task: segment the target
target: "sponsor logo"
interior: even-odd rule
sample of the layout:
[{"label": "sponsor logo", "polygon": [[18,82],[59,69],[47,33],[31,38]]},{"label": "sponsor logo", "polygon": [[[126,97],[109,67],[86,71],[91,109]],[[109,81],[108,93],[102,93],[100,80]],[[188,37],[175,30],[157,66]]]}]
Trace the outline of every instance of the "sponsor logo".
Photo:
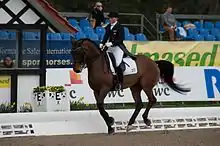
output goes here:
[{"label": "sponsor logo", "polygon": [[108,97],[111,98],[120,97],[124,97],[124,93],[120,90],[121,91],[112,91],[108,93]]},{"label": "sponsor logo", "polygon": [[75,73],[75,72],[71,70],[69,71],[70,79],[70,83],[73,84],[83,84],[83,80],[82,82],[81,77],[80,75]]},{"label": "sponsor logo", "polygon": [[170,96],[170,89],[168,87],[162,88],[163,87],[159,88],[155,88],[153,89],[153,93],[157,98],[157,96],[161,96],[165,95],[166,96]]},{"label": "sponsor logo", "polygon": [[[157,87],[153,88],[153,94],[158,97],[159,96],[170,96],[170,88],[168,87]],[[123,98],[124,96],[124,91],[123,93],[120,89],[120,91],[112,91],[108,93],[107,97],[110,98],[117,98],[115,97]],[[161,85],[165,84],[163,82],[159,82],[159,84],[163,84]]]},{"label": "sponsor logo", "polygon": [[217,69],[204,69],[205,80],[207,93],[208,98],[213,98],[220,97],[220,71]]}]

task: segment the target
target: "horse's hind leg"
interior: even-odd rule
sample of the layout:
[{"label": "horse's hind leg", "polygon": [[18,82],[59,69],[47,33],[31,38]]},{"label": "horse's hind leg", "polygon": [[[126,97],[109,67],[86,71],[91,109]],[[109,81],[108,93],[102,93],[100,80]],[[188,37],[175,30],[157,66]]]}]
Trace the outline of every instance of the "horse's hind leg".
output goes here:
[{"label": "horse's hind leg", "polygon": [[149,119],[148,120],[148,115],[150,110],[152,107],[157,101],[156,97],[154,95],[152,89],[143,89],[147,96],[148,96],[148,100],[149,100],[145,111],[142,116],[144,121],[147,126],[150,126],[151,123]]},{"label": "horse's hind leg", "polygon": [[130,119],[128,124],[127,131],[127,132],[132,129],[129,129],[133,127],[131,126],[135,121],[135,120],[138,115],[140,111],[143,107],[143,104],[141,98],[141,91],[142,89],[140,85],[138,84],[135,85],[130,88],[131,89],[132,95],[135,101],[135,110]]}]

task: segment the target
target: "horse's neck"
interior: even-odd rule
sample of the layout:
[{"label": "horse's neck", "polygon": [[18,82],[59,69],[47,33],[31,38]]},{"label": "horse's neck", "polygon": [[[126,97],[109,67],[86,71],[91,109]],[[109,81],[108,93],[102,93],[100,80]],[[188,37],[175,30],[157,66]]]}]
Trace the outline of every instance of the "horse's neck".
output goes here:
[{"label": "horse's neck", "polygon": [[103,67],[104,67],[103,63],[104,59],[102,55],[101,54],[98,58],[93,61],[89,60],[87,60],[87,66],[89,75],[90,74],[100,74],[101,72],[102,70],[103,72]]},{"label": "horse's neck", "polygon": [[91,42],[89,48],[92,49],[87,52],[90,53],[86,58],[87,58],[86,63],[87,63],[88,73],[89,73],[88,76],[92,77],[93,75],[93,78],[99,77],[99,73],[101,75],[103,72],[104,64],[103,60],[104,62],[104,57],[103,53],[99,50],[100,49],[96,47],[98,46],[92,45],[91,46]]}]

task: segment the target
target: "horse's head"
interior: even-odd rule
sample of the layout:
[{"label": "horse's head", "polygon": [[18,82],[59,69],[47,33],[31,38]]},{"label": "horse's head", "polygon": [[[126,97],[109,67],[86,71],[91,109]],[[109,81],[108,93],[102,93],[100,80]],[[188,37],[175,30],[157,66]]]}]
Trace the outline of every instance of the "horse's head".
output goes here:
[{"label": "horse's head", "polygon": [[86,66],[86,64],[91,63],[98,57],[100,56],[100,50],[98,46],[98,45],[94,44],[96,43],[88,39],[81,39],[79,40],[72,40],[72,49],[71,54],[73,58],[73,69],[76,73],[80,73]]}]

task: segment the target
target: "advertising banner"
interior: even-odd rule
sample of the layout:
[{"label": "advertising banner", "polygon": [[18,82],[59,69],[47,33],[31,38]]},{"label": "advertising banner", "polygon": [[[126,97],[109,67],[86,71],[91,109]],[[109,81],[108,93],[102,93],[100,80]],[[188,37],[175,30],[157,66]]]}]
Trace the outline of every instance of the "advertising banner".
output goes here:
[{"label": "advertising banner", "polygon": [[129,42],[126,42],[127,49],[128,47],[132,54],[143,54],[148,57],[149,57],[154,60],[166,60],[171,62],[175,64],[175,66],[220,66],[220,43],[218,42],[201,42],[203,41],[198,42],[190,41],[186,42],[182,41],[178,42],[156,41],[142,42],[131,42],[127,41]]},{"label": "advertising banner", "polygon": [[[220,66],[220,53],[219,42],[201,42],[203,41],[197,42],[178,42],[156,41],[142,42],[128,41],[124,41],[125,44],[129,51],[134,54],[143,54],[148,57],[154,60],[167,60],[175,64],[175,66]],[[53,40],[47,41],[46,56],[46,60],[47,68],[71,68],[72,58],[70,53],[72,48],[71,41],[65,40]],[[23,44],[22,59],[22,63],[23,67],[39,67],[40,59],[39,61],[40,55],[40,44],[39,40],[24,40]],[[10,55],[15,60],[16,48],[16,44],[15,40],[0,40],[0,50],[1,48],[0,57],[1,61],[6,55]]]},{"label": "advertising banner", "polygon": [[[71,67],[72,59],[71,53],[70,52],[72,47],[71,46],[71,41],[47,41],[46,56],[46,62],[47,68],[66,68]],[[25,40],[24,42],[23,40],[22,59],[22,63],[23,67],[28,68],[38,68],[40,63],[40,41],[38,40]],[[0,50],[1,48],[0,57],[0,61],[2,61],[4,57],[8,55],[14,60],[15,60],[16,52],[16,41],[14,40],[3,40],[5,41],[0,40]]]},{"label": "advertising banner", "polygon": [[[153,92],[157,99],[162,102],[175,101],[216,101],[220,100],[220,68],[210,67],[175,67],[175,71],[174,78],[175,82],[179,84],[184,85],[184,87],[189,87],[192,91],[185,95],[182,95],[176,92],[171,89],[165,84],[160,82],[154,87]],[[68,97],[72,100],[78,100],[82,97],[84,97],[84,103],[95,103],[95,99],[93,93],[89,86],[88,81],[88,77],[87,70],[84,70],[81,74],[77,74],[70,69],[47,69],[46,84],[50,86],[61,85],[65,86],[67,90]],[[122,92],[109,92],[105,99],[105,103],[130,103],[134,101],[131,95],[130,89],[126,89]],[[148,101],[147,97],[143,91],[142,91],[141,95],[144,102]]]},{"label": "advertising banner", "polygon": [[0,76],[0,104],[3,103],[10,103],[11,97],[11,76]]}]

